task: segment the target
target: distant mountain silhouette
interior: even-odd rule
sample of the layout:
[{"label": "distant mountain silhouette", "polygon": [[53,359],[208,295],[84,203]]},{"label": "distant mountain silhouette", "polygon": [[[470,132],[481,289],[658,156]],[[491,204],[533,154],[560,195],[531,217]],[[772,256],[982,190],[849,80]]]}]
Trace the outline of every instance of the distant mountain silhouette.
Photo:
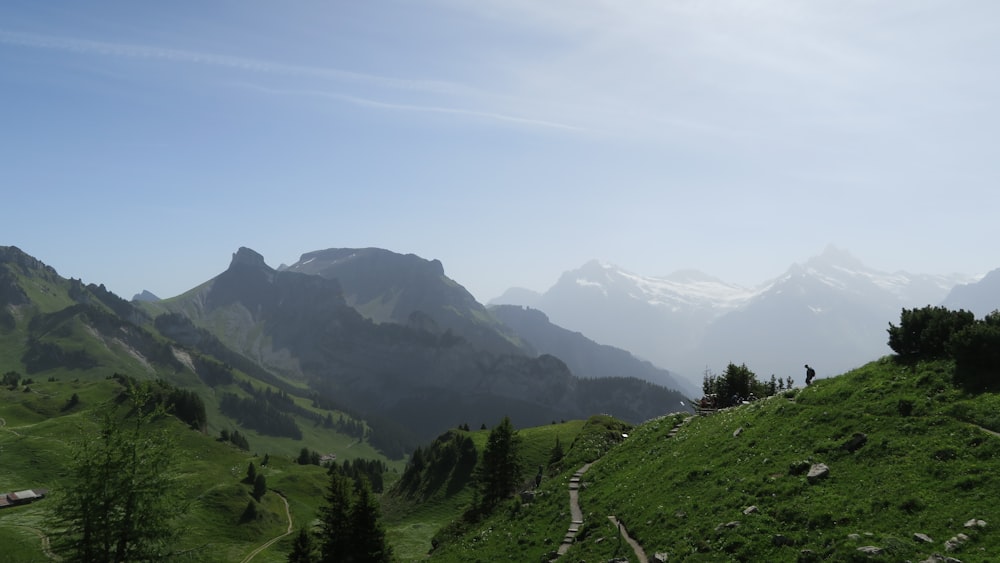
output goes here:
[{"label": "distant mountain silhouette", "polygon": [[977,317],[981,318],[994,311],[1000,310],[1000,268],[991,271],[978,281],[965,284],[956,285],[947,296],[942,305],[952,309],[963,309],[973,312]]},{"label": "distant mountain silhouette", "polygon": [[644,360],[640,360],[627,351],[613,346],[599,344],[577,332],[570,331],[551,323],[546,315],[539,310],[510,305],[498,305],[490,308],[490,312],[502,322],[513,329],[531,345],[542,353],[551,354],[563,360],[575,375],[584,378],[613,377],[635,377],[674,390],[678,392],[677,402],[688,400],[696,395],[700,396],[700,388],[693,387],[685,380]]},{"label": "distant mountain silhouette", "polygon": [[[939,303],[953,286],[972,278],[960,275],[943,276],[880,272],[868,268],[849,253],[832,246],[805,263],[794,265],[784,274],[755,288],[742,288],[694,271],[681,271],[665,277],[643,277],[595,260],[562,275],[552,288],[532,299],[533,306],[545,312],[554,323],[603,343],[620,347],[684,377],[692,385],[698,386],[705,369],[719,373],[729,362],[744,363],[761,376],[777,375],[799,378],[802,364],[814,363],[821,375],[839,373],[888,353],[886,331],[889,322],[898,322],[900,309]],[[510,298],[518,306],[516,299],[531,295],[515,292],[490,302],[497,305]]]}]

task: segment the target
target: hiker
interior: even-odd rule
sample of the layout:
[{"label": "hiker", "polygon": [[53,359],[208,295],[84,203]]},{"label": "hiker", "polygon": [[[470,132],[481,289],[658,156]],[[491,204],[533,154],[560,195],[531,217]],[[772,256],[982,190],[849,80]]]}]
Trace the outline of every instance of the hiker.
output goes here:
[{"label": "hiker", "polygon": [[803,365],[806,369],[806,379],[805,381],[807,386],[811,384],[811,380],[812,381],[816,374],[814,369],[807,364]]}]

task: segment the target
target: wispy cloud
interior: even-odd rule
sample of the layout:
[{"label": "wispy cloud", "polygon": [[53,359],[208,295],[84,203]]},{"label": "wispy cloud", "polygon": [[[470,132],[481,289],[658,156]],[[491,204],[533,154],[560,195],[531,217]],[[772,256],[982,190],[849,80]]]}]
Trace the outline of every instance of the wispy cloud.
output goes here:
[{"label": "wispy cloud", "polygon": [[[482,100],[489,97],[474,87],[447,81],[396,78],[330,68],[279,63],[249,58],[162,47],[108,42],[0,30],[0,44],[88,55],[162,60],[174,63],[216,66],[254,73],[277,74],[320,79],[329,82],[370,86],[386,91],[419,92],[425,94],[449,96],[449,100]],[[273,93],[317,96],[372,109],[418,113],[451,115],[532,127],[568,131],[582,131],[582,128],[557,121],[521,116],[510,113],[448,106],[390,102],[367,97],[349,95],[330,89],[296,90],[265,88],[255,85],[256,89]]]},{"label": "wispy cloud", "polygon": [[463,85],[439,80],[403,79],[355,72],[338,69],[297,65],[264,61],[256,59],[153,46],[116,43],[0,30],[0,43],[9,45],[82,54],[160,60],[178,63],[196,64],[223,67],[253,72],[314,77],[354,83],[359,83],[394,89],[457,95],[469,94],[472,89]]},{"label": "wispy cloud", "polygon": [[524,117],[494,112],[458,108],[386,102],[372,99],[335,93],[319,91],[302,91],[266,89],[273,93],[308,95],[337,100],[359,106],[394,111],[441,114],[462,116],[528,126],[555,129],[566,131],[583,132],[584,128],[554,121]]}]

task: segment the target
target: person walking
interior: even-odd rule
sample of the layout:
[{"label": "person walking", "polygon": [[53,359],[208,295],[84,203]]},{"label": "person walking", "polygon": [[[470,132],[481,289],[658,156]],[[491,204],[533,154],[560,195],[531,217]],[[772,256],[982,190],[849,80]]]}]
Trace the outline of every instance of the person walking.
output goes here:
[{"label": "person walking", "polygon": [[815,370],[807,364],[803,365],[806,369],[806,377],[805,382],[807,386],[811,384],[811,380],[812,381],[816,374]]}]

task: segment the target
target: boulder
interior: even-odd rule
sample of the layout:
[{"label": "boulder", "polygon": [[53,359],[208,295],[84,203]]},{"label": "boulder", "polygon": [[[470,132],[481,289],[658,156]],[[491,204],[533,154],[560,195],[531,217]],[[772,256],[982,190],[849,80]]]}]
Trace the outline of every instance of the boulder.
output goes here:
[{"label": "boulder", "polygon": [[857,431],[848,441],[842,444],[841,448],[849,452],[854,452],[864,446],[868,439],[866,434]]},{"label": "boulder", "polygon": [[960,533],[946,541],[944,545],[946,551],[951,552],[958,550],[962,545],[968,541],[969,537],[964,534]]},{"label": "boulder", "polygon": [[807,475],[807,479],[809,483],[815,483],[829,476],[830,470],[828,466],[822,463],[818,463],[811,466]]},{"label": "boulder", "polygon": [[752,505],[743,510],[743,514],[748,515],[753,514],[758,512],[758,507],[754,505]]},{"label": "boulder", "polygon": [[969,519],[964,525],[965,528],[981,528],[986,527],[987,523],[985,521],[977,519]]},{"label": "boulder", "polygon": [[923,533],[913,533],[913,539],[919,542],[926,543],[933,543],[933,539],[927,535]]},{"label": "boulder", "polygon": [[876,546],[865,546],[857,548],[857,552],[858,551],[867,555],[881,555],[884,551],[884,549]]}]

